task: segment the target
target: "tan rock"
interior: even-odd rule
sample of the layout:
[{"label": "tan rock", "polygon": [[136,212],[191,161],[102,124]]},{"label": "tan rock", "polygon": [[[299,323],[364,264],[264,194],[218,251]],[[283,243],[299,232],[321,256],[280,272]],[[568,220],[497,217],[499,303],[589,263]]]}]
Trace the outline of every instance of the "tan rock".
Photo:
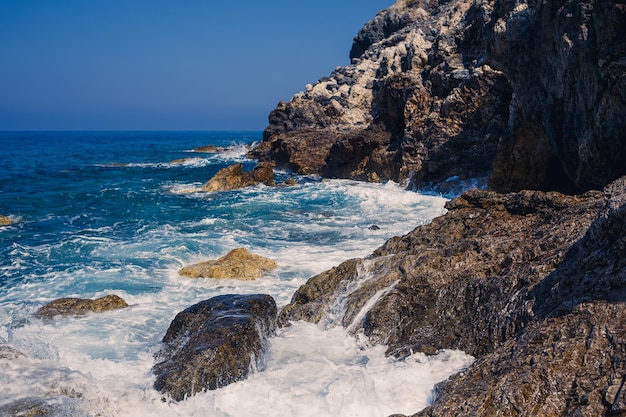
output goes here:
[{"label": "tan rock", "polygon": [[202,160],[202,158],[197,157],[193,157],[191,158],[183,158],[177,159],[170,161],[170,164],[184,164],[189,162],[198,161]]},{"label": "tan rock", "polygon": [[51,302],[38,310],[34,315],[39,318],[51,318],[57,315],[83,315],[89,312],[101,312],[128,307],[129,306],[121,297],[114,295],[109,295],[96,299],[64,298],[58,299]]},{"label": "tan rock", "polygon": [[13,223],[13,222],[10,218],[6,216],[0,215],[0,226],[5,225],[9,225]]},{"label": "tan rock", "polygon": [[216,260],[212,260],[186,266],[179,271],[179,275],[194,278],[236,279],[247,280],[253,280],[261,277],[267,272],[271,271],[277,267],[276,263],[270,259],[257,255],[251,254],[246,248],[239,248],[231,251],[224,256]]},{"label": "tan rock", "polygon": [[214,177],[207,182],[203,187],[203,191],[222,191],[233,190],[250,186],[257,185],[262,183],[269,186],[275,185],[273,169],[273,164],[266,162],[260,162],[251,172],[244,172],[242,164],[240,163],[227,167],[217,172]]},{"label": "tan rock", "polygon": [[224,150],[224,148],[215,146],[213,145],[205,145],[207,146],[198,147],[193,149],[194,152],[207,153],[215,153],[220,152]]}]

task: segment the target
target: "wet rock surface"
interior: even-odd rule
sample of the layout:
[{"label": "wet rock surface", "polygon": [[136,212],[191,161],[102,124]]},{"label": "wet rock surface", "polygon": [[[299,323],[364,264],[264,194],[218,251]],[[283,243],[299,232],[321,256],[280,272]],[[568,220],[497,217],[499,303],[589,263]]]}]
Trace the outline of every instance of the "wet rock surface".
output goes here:
[{"label": "wet rock surface", "polygon": [[246,378],[252,368],[262,368],[262,355],[267,337],[272,334],[276,326],[277,307],[273,299],[270,295],[222,295],[201,302],[179,313],[172,322],[163,339],[163,347],[156,357],[158,362],[153,368],[153,372],[156,376],[155,388],[179,402],[201,391],[216,389]]},{"label": "wet rock surface", "polygon": [[216,260],[207,261],[186,266],[179,271],[179,275],[194,278],[204,278],[253,280],[261,277],[266,273],[275,269],[277,265],[273,260],[257,255],[250,253],[246,248],[239,248],[231,251],[222,257]]},{"label": "wet rock surface", "polygon": [[389,354],[403,356],[416,351],[432,353],[445,348],[462,349],[478,358],[467,371],[438,386],[436,402],[418,416],[447,416],[460,415],[499,416],[608,415],[610,409],[619,416],[624,405],[620,388],[626,368],[626,255],[626,178],[622,178],[603,190],[572,196],[554,192],[528,191],[503,195],[487,191],[471,190],[447,204],[448,213],[400,238],[393,238],[367,258],[350,260],[311,279],[295,293],[291,303],[281,311],[280,321],[297,320],[339,324],[355,332],[363,332],[373,342],[387,345]]},{"label": "wet rock surface", "polygon": [[273,163],[261,162],[251,171],[247,172],[243,172],[243,165],[240,163],[229,166],[217,172],[214,177],[209,180],[203,187],[203,191],[223,191],[234,190],[246,187],[262,184],[269,186],[275,185],[273,167]]},{"label": "wet rock surface", "polygon": [[0,215],[0,226],[9,225],[13,223],[13,222],[8,216]]},{"label": "wet rock surface", "polygon": [[49,319],[59,315],[65,316],[68,315],[83,315],[89,312],[101,312],[130,307],[121,297],[114,295],[108,295],[97,299],[64,298],[58,299],[51,302],[41,308],[35,313],[35,317]]}]

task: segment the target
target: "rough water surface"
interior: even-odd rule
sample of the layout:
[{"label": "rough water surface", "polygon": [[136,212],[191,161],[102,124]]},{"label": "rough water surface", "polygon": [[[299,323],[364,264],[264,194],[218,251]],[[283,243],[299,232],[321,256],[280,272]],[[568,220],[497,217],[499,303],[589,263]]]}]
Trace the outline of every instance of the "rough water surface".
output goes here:
[{"label": "rough water surface", "polygon": [[[40,410],[52,416],[195,416],[346,415],[373,416],[414,412],[430,404],[433,385],[470,364],[473,358],[456,351],[444,351],[432,358],[414,354],[401,361],[386,357],[384,346],[370,346],[360,334],[350,334],[341,327],[296,323],[279,331],[270,341],[262,372],[252,372],[247,380],[176,403],[154,390],[153,357],[174,315],[197,302],[222,294],[270,294],[281,308],[307,279],[350,258],[366,256],[392,236],[400,236],[444,212],[445,197],[407,191],[397,183],[372,184],[341,180],[323,182],[318,178],[276,171],[277,185],[292,177],[297,185],[269,187],[263,185],[225,192],[199,192],[200,187],[221,168],[240,162],[249,170],[255,163],[245,157],[252,143],[261,139],[261,132],[157,132],[0,133],[0,143],[6,153],[0,161],[0,211],[14,222],[0,228],[0,415],[11,414],[16,410]],[[222,280],[188,280],[177,274],[184,265],[219,257],[239,246],[276,261],[278,268],[256,281]],[[94,299],[113,293],[127,301],[129,308],[75,317],[35,318],[34,313],[48,302],[65,297]],[[217,153],[199,153],[192,150],[209,144],[227,149]]]}]

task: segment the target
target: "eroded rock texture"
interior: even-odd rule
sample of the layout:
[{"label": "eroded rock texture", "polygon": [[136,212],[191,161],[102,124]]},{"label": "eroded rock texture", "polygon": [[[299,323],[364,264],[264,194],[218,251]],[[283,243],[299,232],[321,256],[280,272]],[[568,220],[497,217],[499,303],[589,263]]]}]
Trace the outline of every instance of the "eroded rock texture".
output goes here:
[{"label": "eroded rock texture", "polygon": [[391,355],[402,356],[414,351],[433,353],[442,348],[460,348],[479,359],[468,370],[438,387],[438,396],[432,407],[421,412],[420,416],[474,415],[479,416],[545,416],[568,415],[595,416],[625,409],[621,385],[626,365],[626,177],[605,188],[574,197],[555,192],[527,191],[504,195],[487,191],[471,190],[447,204],[448,213],[400,238],[393,238],[367,258],[348,261],[311,279],[296,292],[292,300],[281,312],[281,321],[301,319],[342,325],[355,332],[363,331],[374,343],[386,344]]},{"label": "eroded rock texture", "polygon": [[251,368],[263,365],[261,355],[265,345],[265,339],[275,330],[277,309],[274,299],[268,295],[221,295],[196,304],[179,313],[172,322],[163,339],[163,347],[157,355],[158,363],[152,368],[156,378],[154,388],[170,395],[173,400],[180,401],[202,391],[216,389],[246,378]]},{"label": "eroded rock texture", "polygon": [[35,317],[42,318],[52,318],[58,315],[66,316],[67,315],[83,315],[89,312],[102,312],[129,307],[125,300],[118,296],[112,294],[96,299],[64,298],[55,300],[42,307],[35,313]]},{"label": "eroded rock texture", "polygon": [[506,192],[529,188],[571,193],[600,188],[626,173],[626,8],[623,0],[514,1],[510,0],[400,0],[367,23],[355,39],[351,53],[352,65],[339,68],[271,112],[263,141],[251,154],[301,173],[376,181],[391,179],[401,181],[411,177],[418,187],[456,177],[463,179],[491,176],[490,188]]},{"label": "eroded rock texture", "polygon": [[207,192],[216,191],[224,191],[240,189],[241,188],[263,184],[270,186],[275,185],[273,167],[271,163],[265,162],[260,162],[250,172],[244,172],[242,163],[238,163],[222,169],[219,171],[204,185],[202,190]]}]

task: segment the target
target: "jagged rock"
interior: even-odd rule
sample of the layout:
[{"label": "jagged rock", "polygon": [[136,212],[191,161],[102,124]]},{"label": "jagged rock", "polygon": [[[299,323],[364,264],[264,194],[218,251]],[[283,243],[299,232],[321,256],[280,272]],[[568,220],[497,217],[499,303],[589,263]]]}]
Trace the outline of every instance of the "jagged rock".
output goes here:
[{"label": "jagged rock", "polygon": [[500,137],[507,127],[511,89],[503,74],[487,65],[482,53],[487,47],[481,15],[475,11],[470,0],[443,2],[409,1],[401,0],[382,12],[362,29],[355,39],[351,53],[351,66],[336,69],[332,74],[294,96],[289,103],[281,102],[269,117],[269,124],[264,133],[264,141],[250,153],[255,158],[275,161],[277,166],[286,167],[300,173],[375,181],[390,179],[400,182],[410,178],[416,183],[442,182],[455,175],[461,180],[488,176]]},{"label": "jagged rock", "polygon": [[208,181],[203,187],[203,191],[223,191],[232,190],[257,185],[262,183],[269,186],[275,185],[273,165],[267,162],[260,162],[251,172],[243,172],[243,167],[241,163],[235,164],[218,171],[213,178]]},{"label": "jagged rock", "polygon": [[231,251],[219,259],[199,263],[186,266],[179,271],[179,275],[194,278],[210,278],[223,279],[228,278],[232,279],[251,280],[262,277],[267,272],[271,271],[277,267],[276,263],[270,259],[258,255],[252,254],[245,248],[239,248]]},{"label": "jagged rock", "polygon": [[199,392],[216,389],[246,378],[251,368],[262,366],[262,355],[266,338],[275,330],[277,309],[273,298],[268,295],[222,295],[199,303],[179,313],[172,322],[163,339],[163,347],[157,355],[159,362],[153,368],[153,372],[156,376],[155,389],[168,394],[176,401],[180,401]]},{"label": "jagged rock", "polygon": [[295,293],[291,303],[281,311],[280,322],[299,319],[342,325],[355,332],[362,331],[372,342],[387,344],[389,354],[402,356],[414,351],[433,353],[442,348],[458,348],[477,357],[477,361],[465,372],[438,386],[435,403],[418,416],[453,416],[457,415],[498,416],[608,415],[609,410],[619,416],[626,402],[620,389],[626,368],[626,189],[626,176],[601,191],[572,196],[553,192],[527,191],[504,195],[487,191],[471,190],[447,204],[448,213],[400,238],[393,238],[367,258],[348,261],[311,279]]},{"label": "jagged rock", "polygon": [[291,178],[286,178],[284,182],[285,185],[293,186],[298,184],[298,183],[295,179]]},{"label": "jagged rock", "polygon": [[271,112],[263,141],[250,155],[305,174],[314,173],[329,177],[402,181],[409,178],[420,187],[458,177],[459,181],[490,176],[490,188],[500,191],[513,191],[526,188],[561,191],[569,193],[601,188],[626,173],[626,26],[626,8],[623,1],[587,0],[564,0],[556,6],[549,2],[499,0],[399,1],[376,16],[355,38],[351,53],[352,65],[339,68]]},{"label": "jagged rock", "polygon": [[42,307],[34,315],[39,318],[52,318],[57,315],[83,315],[89,312],[102,312],[116,309],[125,308],[129,306],[121,297],[114,295],[109,295],[96,299],[65,298],[57,299]]},{"label": "jagged rock", "polygon": [[0,215],[0,226],[9,225],[13,223],[13,222],[9,217],[2,215]]}]

